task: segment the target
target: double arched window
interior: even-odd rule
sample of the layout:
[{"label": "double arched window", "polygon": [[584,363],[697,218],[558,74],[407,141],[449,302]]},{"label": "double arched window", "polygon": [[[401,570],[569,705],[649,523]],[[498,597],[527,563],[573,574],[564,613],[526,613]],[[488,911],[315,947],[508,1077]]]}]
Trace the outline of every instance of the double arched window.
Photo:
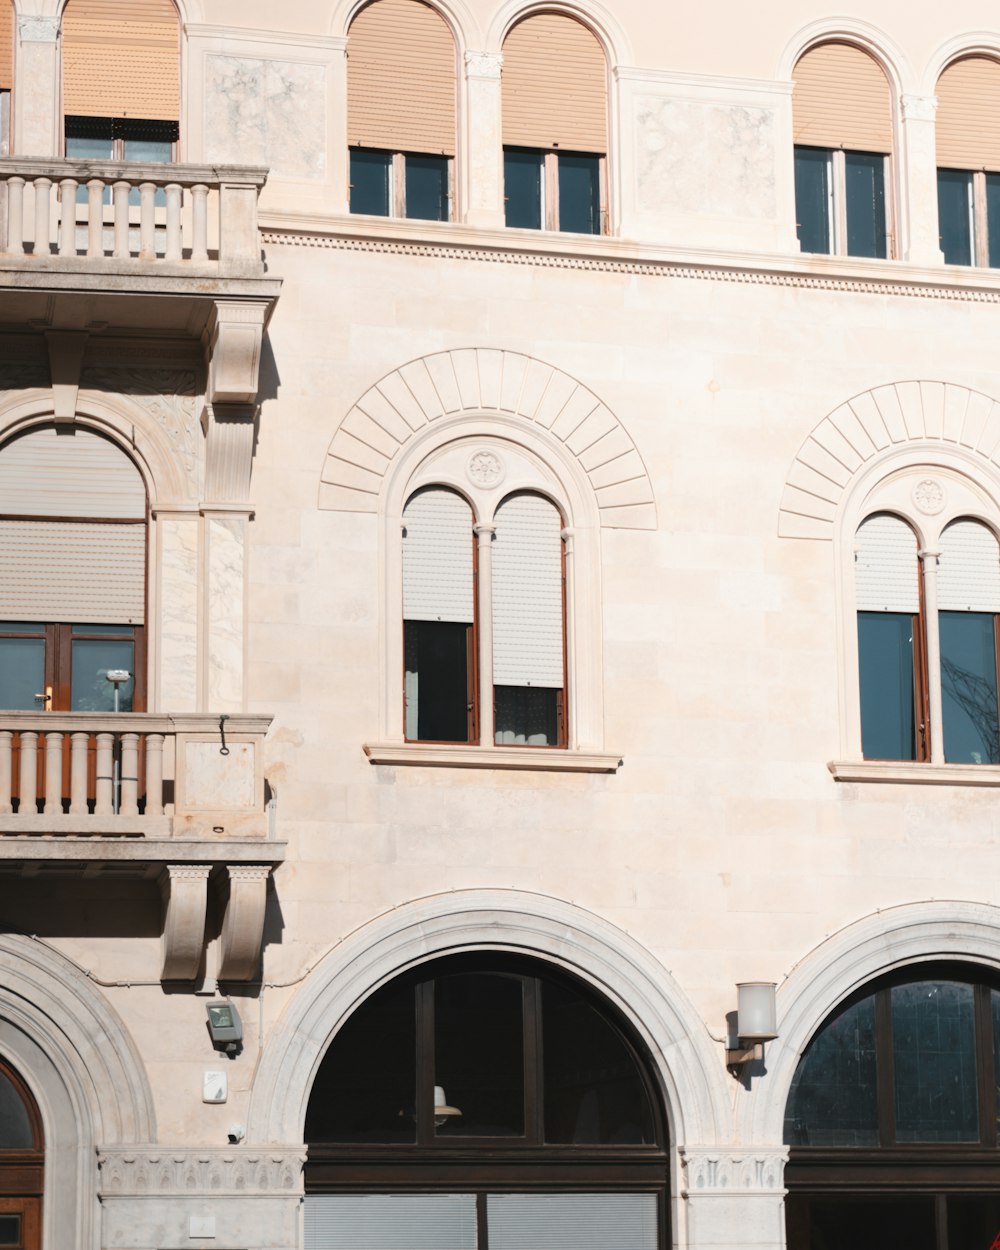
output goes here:
[{"label": "double arched window", "polygon": [[815,1034],[799,1063],[786,1108],[785,1139],[791,1154],[785,1173],[788,1250],[813,1250],[817,1247],[858,1247],[906,1246],[910,1250],[953,1250],[992,1245],[1000,1228],[1000,1157],[996,1130],[1000,1108],[1000,981],[973,973],[969,966],[922,965],[867,986],[838,1007]]},{"label": "double arched window", "polygon": [[[429,485],[410,496],[403,511],[403,611],[405,738],[410,741],[476,743],[482,740],[506,746],[566,746],[566,687],[563,519],[553,501],[536,492],[518,491],[501,498],[477,525],[470,502],[454,489]],[[480,474],[494,472],[492,453],[482,452],[478,464]]]},{"label": "double arched window", "polygon": [[667,1154],[662,1111],[645,1056],[623,1020],[583,984],[531,959],[483,953],[450,956],[422,966],[386,984],[363,1003],[335,1037],[317,1073],[307,1112],[305,1246],[314,1250],[363,1244],[393,1250],[446,1246],[459,1250],[563,1250],[605,1250],[612,1244],[635,1250],[662,1250],[666,1245]]},{"label": "double arched window", "polygon": [[40,1116],[31,1095],[15,1071],[0,1060],[0,1245],[15,1250],[39,1250],[44,1163],[44,1147]]}]

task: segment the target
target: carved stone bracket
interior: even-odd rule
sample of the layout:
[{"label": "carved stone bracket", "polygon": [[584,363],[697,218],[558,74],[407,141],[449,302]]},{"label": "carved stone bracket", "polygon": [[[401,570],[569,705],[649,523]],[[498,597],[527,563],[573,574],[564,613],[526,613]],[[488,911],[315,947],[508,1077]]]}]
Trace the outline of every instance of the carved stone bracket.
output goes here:
[{"label": "carved stone bracket", "polygon": [[82,360],[88,337],[85,331],[48,330],[45,334],[48,347],[53,398],[53,411],[56,422],[70,422],[74,420],[81,377]]},{"label": "carved stone bracket", "polygon": [[255,438],[256,406],[252,404],[216,403],[205,406],[203,416],[206,438],[205,498],[207,507],[220,503],[233,503],[246,504],[248,500]]},{"label": "carved stone bracket", "polygon": [[193,980],[198,976],[204,947],[210,865],[191,864],[165,865],[160,878],[160,885],[165,905],[165,917],[163,939],[163,961],[161,974],[162,980]]},{"label": "carved stone bracket", "polygon": [[784,1189],[783,1173],[788,1154],[788,1147],[764,1148],[742,1150],[738,1147],[681,1147],[682,1171],[681,1193],[687,1198],[700,1194],[780,1194]]},{"label": "carved stone bracket", "polygon": [[34,42],[38,43],[55,44],[58,38],[60,19],[56,17],[50,17],[30,15],[20,15],[18,19],[18,35],[21,43]]},{"label": "carved stone bracket", "polygon": [[262,300],[216,300],[203,337],[207,354],[208,372],[207,399],[212,403],[252,404],[256,402],[263,332],[269,303]]},{"label": "carved stone bracket", "polygon": [[500,81],[503,59],[502,54],[485,52],[467,51],[465,55],[466,70],[467,76],[471,78],[475,77]]},{"label": "carved stone bracket", "polygon": [[303,1191],[302,1170],[306,1152],[302,1147],[257,1149],[242,1148],[168,1148],[152,1146],[100,1149],[98,1156],[101,1198],[162,1195],[205,1196],[301,1195]]},{"label": "carved stone bracket", "polygon": [[218,978],[224,981],[248,981],[255,977],[259,968],[266,907],[267,881],[271,870],[269,865],[231,865],[227,868],[229,880],[229,895],[226,905],[221,938],[221,948]]}]

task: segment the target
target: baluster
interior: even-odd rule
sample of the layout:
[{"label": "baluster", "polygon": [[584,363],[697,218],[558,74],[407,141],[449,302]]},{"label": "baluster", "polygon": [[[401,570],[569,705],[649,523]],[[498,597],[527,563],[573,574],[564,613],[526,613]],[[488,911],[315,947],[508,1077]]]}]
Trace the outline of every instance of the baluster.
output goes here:
[{"label": "baluster", "polygon": [[0,731],[0,814],[7,815],[13,811],[11,799],[12,789],[12,761],[13,735],[12,731]]},{"label": "baluster", "polygon": [[89,734],[85,732],[75,732],[71,734],[70,795],[69,814],[74,815],[88,815],[87,776],[87,763],[89,740]]},{"label": "baluster", "polygon": [[115,258],[126,259],[130,257],[129,236],[129,200],[130,184],[123,180],[113,182],[114,228],[114,245],[113,254]]},{"label": "baluster", "polygon": [[150,816],[163,816],[163,766],[164,734],[149,734],[146,738],[145,760],[146,764],[146,796],[145,815]]},{"label": "baluster", "polygon": [[22,731],[20,735],[20,762],[19,793],[20,797],[19,814],[33,816],[37,814],[37,731]]},{"label": "baluster", "polygon": [[119,810],[122,816],[138,816],[138,749],[139,735],[135,733],[123,733],[121,737],[121,792]]},{"label": "baluster", "polygon": [[169,183],[166,187],[166,236],[165,259],[169,261],[177,261],[182,259],[181,208],[181,185],[176,183]]},{"label": "baluster", "polygon": [[62,732],[45,732],[45,788],[43,798],[43,809],[47,815],[62,814],[62,783],[64,736]]},{"label": "baluster", "polygon": [[95,815],[107,816],[112,814],[113,766],[113,745],[114,735],[106,731],[96,734],[96,792]]},{"label": "baluster", "polygon": [[8,233],[7,250],[16,254],[23,254],[24,248],[23,207],[25,178],[18,176],[12,176],[7,181],[9,199],[8,204]]},{"label": "baluster", "polygon": [[140,187],[140,240],[139,259],[144,260],[155,260],[155,199],[156,185],[151,182],[141,182]]},{"label": "baluster", "polygon": [[208,260],[207,245],[207,208],[208,186],[204,184],[196,184],[191,188],[193,213],[191,260],[196,262]]},{"label": "baluster", "polygon": [[103,236],[103,200],[104,184],[103,180],[95,178],[88,181],[88,203],[87,207],[88,225],[88,244],[87,255],[92,258],[104,256]]},{"label": "baluster", "polygon": [[35,221],[34,232],[34,254],[38,256],[50,254],[50,190],[52,186],[52,180],[45,177],[38,177],[34,183],[34,217]]},{"label": "baluster", "polygon": [[76,254],[76,198],[78,183],[76,179],[68,177],[60,180],[60,228],[58,250],[60,256],[71,256]]}]

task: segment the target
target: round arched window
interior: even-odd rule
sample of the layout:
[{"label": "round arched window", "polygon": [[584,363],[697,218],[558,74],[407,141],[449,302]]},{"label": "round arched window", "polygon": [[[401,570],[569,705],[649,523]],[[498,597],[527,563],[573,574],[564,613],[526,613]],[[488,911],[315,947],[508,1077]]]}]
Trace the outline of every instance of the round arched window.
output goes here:
[{"label": "round arched window", "polygon": [[341,1028],[318,1070],[306,1117],[306,1248],[316,1250],[378,1245],[379,1250],[525,1250],[661,1250],[665,1246],[668,1163],[662,1109],[642,1048],[619,1015],[584,985],[535,962],[511,956],[468,954],[441,959],[395,979],[371,996]]},{"label": "round arched window", "polygon": [[44,1152],[40,1119],[34,1100],[16,1073],[0,1060],[0,1246],[21,1250],[37,1250],[40,1244],[40,1212],[43,1189]]},{"label": "round arched window", "polygon": [[1000,1154],[997,1149],[1000,1108],[1000,980],[971,976],[968,967],[923,965],[917,975],[912,968],[866,988],[838,1007],[810,1042],[799,1063],[786,1108],[785,1141],[791,1148],[787,1169],[787,1250],[818,1250],[842,1246],[857,1250],[903,1245],[909,1250],[989,1250],[1000,1243]]}]

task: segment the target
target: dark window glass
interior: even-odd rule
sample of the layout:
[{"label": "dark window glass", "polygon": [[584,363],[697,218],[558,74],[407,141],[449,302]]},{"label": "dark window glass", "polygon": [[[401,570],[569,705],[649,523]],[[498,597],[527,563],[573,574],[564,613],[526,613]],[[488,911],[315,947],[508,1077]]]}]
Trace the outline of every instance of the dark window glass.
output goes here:
[{"label": "dark window glass", "polygon": [[949,169],[938,169],[937,181],[940,242],[946,264],[971,265],[973,260],[972,199],[972,173]]},{"label": "dark window glass", "polygon": [[565,232],[601,234],[600,203],[600,170],[599,157],[560,153],[558,159],[559,230]]},{"label": "dark window glass", "polygon": [[444,156],[408,154],[405,158],[405,214],[407,218],[443,221],[449,220],[448,177],[448,158]]},{"label": "dark window glass", "polygon": [[859,673],[863,756],[867,759],[915,760],[916,756],[916,724],[914,710],[914,686],[913,617],[909,614],[872,612],[858,612]]},{"label": "dark window glass", "polygon": [[21,1243],[21,1216],[17,1214],[2,1214],[0,1218],[0,1246],[20,1247]]},{"label": "dark window glass", "polygon": [[504,148],[504,161],[505,222],[508,227],[517,228],[538,229],[542,228],[542,181],[544,158],[541,152],[513,148]]},{"label": "dark window glass", "polygon": [[885,159],[884,155],[862,152],[845,152],[845,190],[847,225],[847,254],[852,256],[882,258],[887,256],[885,193]]},{"label": "dark window glass", "polygon": [[461,1112],[460,1116],[450,1115],[435,1127],[446,1136],[524,1136],[523,980],[519,977],[477,973],[437,978],[434,988],[435,1057],[434,1085],[442,1088],[448,1104]]},{"label": "dark window glass", "polygon": [[786,1144],[834,1147],[857,1147],[876,1146],[879,1141],[875,1043],[875,999],[870,997],[847,1008],[834,1017],[811,1042],[797,1068],[786,1108],[784,1139]]},{"label": "dark window glass", "polygon": [[417,700],[416,741],[468,742],[470,693],[469,676],[469,625],[454,622],[404,621],[405,680],[408,724],[412,724],[412,700]]},{"label": "dark window glass", "polygon": [[864,1197],[849,1195],[828,1198],[791,1194],[786,1198],[788,1250],[887,1250],[898,1247],[908,1250],[936,1250],[934,1199],[926,1196]]},{"label": "dark window glass", "polygon": [[891,992],[892,1028],[897,1142],[958,1142],[979,1140],[973,988],[965,983],[925,981],[893,988]]},{"label": "dark window glass", "polygon": [[350,149],[350,212],[384,216],[390,215],[392,154],[388,152],[363,149]]},{"label": "dark window glass", "polygon": [[307,1142],[350,1142],[413,1143],[416,1139],[415,1099],[416,1081],[415,1059],[416,1049],[414,993],[412,981],[394,981],[377,992],[343,1025],[331,1048],[334,1061],[324,1061],[319,1070],[308,1105],[305,1132]]},{"label": "dark window glass", "polygon": [[44,703],[34,695],[44,693],[45,637],[26,638],[22,637],[0,637],[0,707],[7,710],[30,711],[44,711]]},{"label": "dark window glass", "polygon": [[1000,1197],[988,1196],[948,1195],[947,1203],[948,1248],[954,1250],[990,1250],[1000,1235]]},{"label": "dark window glass", "polygon": [[134,691],[134,644],[131,639],[74,639],[72,643],[72,671],[70,711],[114,712],[114,684],[107,679],[108,670],[123,670],[133,674],[128,681],[119,684],[119,712],[132,712]]},{"label": "dark window glass", "polygon": [[633,1057],[623,1038],[603,1015],[570,988],[556,983],[543,983],[544,1070],[543,1074],[545,1138],[548,1142],[584,1144],[643,1144],[655,1141],[652,1113],[647,1092]]},{"label": "dark window glass", "polygon": [[988,254],[988,267],[1000,268],[1000,174],[988,173],[985,176]]},{"label": "dark window glass", "polygon": [[993,1057],[993,1066],[996,1114],[996,1122],[1000,1127],[1000,993],[994,990],[990,993],[991,1005],[992,1029],[994,1042]]},{"label": "dark window glass", "polygon": [[939,613],[942,702],[945,758],[946,762],[1000,764],[1000,745],[998,741],[998,703],[995,618],[991,613],[943,611]]},{"label": "dark window glass", "polygon": [[558,706],[560,691],[553,688],[497,686],[494,690],[495,714],[495,742],[500,745],[555,746],[559,741],[559,725]]},{"label": "dark window glass", "polygon": [[801,251],[808,253],[831,253],[830,223],[830,171],[831,155],[830,150],[796,146],[794,153],[795,188],[797,231]]},{"label": "dark window glass", "polygon": [[31,1149],[34,1145],[32,1130],[28,1114],[21,1095],[10,1079],[0,1069],[0,1149]]}]

